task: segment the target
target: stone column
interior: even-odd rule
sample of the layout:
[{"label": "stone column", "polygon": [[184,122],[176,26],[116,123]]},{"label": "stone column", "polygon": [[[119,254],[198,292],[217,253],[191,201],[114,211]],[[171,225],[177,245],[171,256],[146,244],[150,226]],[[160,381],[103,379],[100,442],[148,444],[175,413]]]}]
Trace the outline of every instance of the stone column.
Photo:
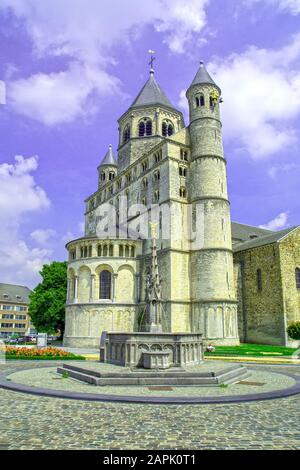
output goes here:
[{"label": "stone column", "polygon": [[114,303],[116,300],[116,286],[118,274],[116,273],[113,274],[113,278],[112,295],[112,299]]},{"label": "stone column", "polygon": [[92,246],[92,257],[96,257],[97,255],[97,247],[96,243],[93,243]]},{"label": "stone column", "polygon": [[135,274],[135,301],[137,304],[140,300],[140,278],[139,274]]},{"label": "stone column", "polygon": [[92,303],[94,302],[95,283],[95,279],[96,275],[95,274],[91,274],[90,292],[90,297],[89,302]]},{"label": "stone column", "polygon": [[70,290],[71,280],[68,276],[67,281],[67,293],[66,298],[68,304],[70,300]]},{"label": "stone column", "polygon": [[73,298],[74,303],[77,303],[78,301],[78,275],[75,275],[74,278],[74,300]]}]

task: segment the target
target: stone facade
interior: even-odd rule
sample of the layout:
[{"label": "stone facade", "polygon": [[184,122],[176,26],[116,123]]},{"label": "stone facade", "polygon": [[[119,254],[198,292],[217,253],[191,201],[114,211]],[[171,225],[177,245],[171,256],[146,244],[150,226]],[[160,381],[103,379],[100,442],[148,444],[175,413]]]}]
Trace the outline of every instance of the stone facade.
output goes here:
[{"label": "stone facade", "polygon": [[[246,341],[285,343],[285,323],[299,315],[299,291],[291,290],[290,273],[283,282],[282,277],[298,259],[298,240],[282,242],[277,250],[271,247],[239,249],[251,241],[254,230],[258,238],[263,238],[272,232],[231,223],[227,191],[226,162],[223,151],[220,111],[221,92],[202,65],[187,92],[191,124],[185,126],[182,114],[172,106],[156,82],[152,70],[148,81],[132,105],[119,119],[119,146],[117,159],[110,148],[99,168],[99,187],[86,201],[85,224],[85,237],[67,243],[69,258],[65,345],[93,347],[98,345],[102,331],[139,331],[145,316],[145,297],[147,273],[151,259],[150,226],[145,222],[154,204],[156,207],[158,268],[161,280],[162,325],[163,332],[182,333],[202,333],[204,339],[221,344],[239,344],[239,338]],[[96,229],[104,217],[104,207],[115,208],[116,231],[100,237]],[[273,268],[268,271],[269,277],[263,275],[264,290],[258,294],[255,290],[256,271],[261,264],[263,270],[271,260]],[[235,270],[233,262],[232,240],[235,248]],[[100,287],[108,283],[104,297]],[[128,205],[124,211],[122,200]],[[124,214],[128,227],[124,227]]]},{"label": "stone facade", "polygon": [[296,278],[296,269],[300,267],[300,227],[286,231],[287,233],[262,237],[252,241],[236,245],[234,259],[236,292],[238,300],[238,322],[241,341],[246,342],[284,345],[293,344],[286,335],[286,327],[291,321],[300,321],[300,289],[297,285]]}]

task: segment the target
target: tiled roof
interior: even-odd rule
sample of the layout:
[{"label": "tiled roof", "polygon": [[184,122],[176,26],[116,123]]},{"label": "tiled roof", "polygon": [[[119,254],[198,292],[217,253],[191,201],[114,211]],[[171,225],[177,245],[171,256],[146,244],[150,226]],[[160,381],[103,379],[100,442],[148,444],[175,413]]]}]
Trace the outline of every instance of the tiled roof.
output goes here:
[{"label": "tiled roof", "polygon": [[298,227],[292,227],[276,232],[271,232],[270,234],[259,237],[251,240],[245,241],[241,243],[238,243],[233,246],[233,250],[235,253],[238,252],[257,247],[274,243],[280,241],[284,236],[293,231],[293,230]]},{"label": "tiled roof", "polygon": [[165,94],[157,82],[154,76],[154,73],[150,73],[150,76],[146,83],[141,90],[138,95],[135,99],[130,107],[131,108],[139,107],[149,105],[163,105],[175,109],[174,107]]},{"label": "tiled roof", "polygon": [[26,303],[27,305],[29,302],[29,294],[31,291],[28,287],[10,284],[0,283],[0,302]]}]

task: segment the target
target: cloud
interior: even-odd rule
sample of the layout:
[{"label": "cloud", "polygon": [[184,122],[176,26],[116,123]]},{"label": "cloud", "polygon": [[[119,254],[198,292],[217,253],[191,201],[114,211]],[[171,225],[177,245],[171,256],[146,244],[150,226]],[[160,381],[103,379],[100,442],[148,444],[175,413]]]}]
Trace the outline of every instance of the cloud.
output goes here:
[{"label": "cloud", "polygon": [[288,173],[298,171],[300,170],[300,164],[297,164],[293,162],[289,163],[285,163],[277,165],[271,166],[268,171],[269,176],[275,181],[278,177],[282,177],[283,173]]},{"label": "cloud", "polygon": [[281,213],[273,219],[267,223],[263,225],[258,226],[261,228],[262,228],[275,231],[284,229],[287,225],[288,217],[288,212],[283,212]]},{"label": "cloud", "polygon": [[217,59],[212,63],[208,65],[208,69],[222,89],[224,100],[222,107],[222,117],[224,125],[224,136],[228,141],[235,142],[235,146],[245,150],[254,158],[260,158],[267,157],[292,146],[297,143],[297,133],[292,121],[300,115],[300,34],[293,37],[289,44],[279,49],[260,49],[251,45],[243,54],[232,54],[225,59]]},{"label": "cloud", "polygon": [[[162,34],[164,41],[173,53],[183,53],[187,47],[195,39],[200,40],[199,35],[206,24],[206,8],[211,0],[188,0],[183,4],[181,0],[154,0],[150,2],[114,0],[113,8],[110,0],[89,0],[87,8],[87,0],[53,0],[49,3],[38,0],[1,0],[0,10],[9,8],[24,23],[32,44],[35,59],[50,57],[64,59],[64,66],[62,70],[39,73],[9,81],[8,86],[8,98],[15,111],[50,126],[70,122],[78,117],[84,117],[88,114],[87,109],[96,110],[103,96],[114,95],[123,95],[120,81],[108,70],[108,66],[113,66],[115,61],[111,54],[111,48],[119,42],[125,43],[135,39],[147,25],[152,25],[155,31]],[[92,99],[96,93],[97,100]]]},{"label": "cloud", "polygon": [[70,122],[78,117],[86,117],[93,113],[95,108],[91,102],[88,106],[88,100],[92,100],[95,92],[99,97],[106,95],[119,94],[120,86],[119,80],[109,75],[96,67],[90,67],[79,63],[73,62],[66,71],[48,74],[40,73],[33,75],[27,79],[22,79],[12,82],[8,87],[8,98],[11,104],[16,111],[26,116],[40,121],[49,126]]},{"label": "cloud", "polygon": [[37,212],[41,210],[49,208],[50,202],[44,190],[38,186],[32,174],[38,168],[38,158],[34,156],[27,159],[21,156],[15,156],[15,164],[0,163],[0,275],[2,282],[19,283],[33,285],[38,281],[38,272],[43,264],[50,261],[51,254],[51,250],[45,248],[31,247],[23,240],[20,234],[20,227],[24,217]]},{"label": "cloud", "polygon": [[49,240],[56,236],[56,231],[52,229],[35,229],[30,235],[31,239],[32,239],[37,243],[43,246],[48,244]]},{"label": "cloud", "polygon": [[300,13],[300,0],[244,0],[245,3],[251,6],[256,4],[259,3],[264,3],[268,6],[273,7],[277,7],[279,11],[283,11],[284,12],[286,11],[292,14],[292,15],[296,15]]}]

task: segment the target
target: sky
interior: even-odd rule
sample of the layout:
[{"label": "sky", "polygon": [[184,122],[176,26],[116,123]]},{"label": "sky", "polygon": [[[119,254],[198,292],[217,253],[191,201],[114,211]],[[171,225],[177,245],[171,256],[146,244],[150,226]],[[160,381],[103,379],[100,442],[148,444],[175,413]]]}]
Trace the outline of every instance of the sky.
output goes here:
[{"label": "sky", "polygon": [[0,0],[0,282],[9,282],[34,287],[39,280],[39,272],[43,264],[56,260],[66,260],[65,242],[83,234],[84,199],[97,190],[97,168],[111,143],[116,151],[118,140],[117,119],[125,112],[148,78],[149,49],[156,50],[155,71],[156,79],[173,104],[184,112],[186,125],[188,120],[185,92],[193,79],[201,59],[222,91],[223,101],[222,108],[223,132],[232,220],[276,230],[300,224],[300,135],[300,0],[79,0]]}]

